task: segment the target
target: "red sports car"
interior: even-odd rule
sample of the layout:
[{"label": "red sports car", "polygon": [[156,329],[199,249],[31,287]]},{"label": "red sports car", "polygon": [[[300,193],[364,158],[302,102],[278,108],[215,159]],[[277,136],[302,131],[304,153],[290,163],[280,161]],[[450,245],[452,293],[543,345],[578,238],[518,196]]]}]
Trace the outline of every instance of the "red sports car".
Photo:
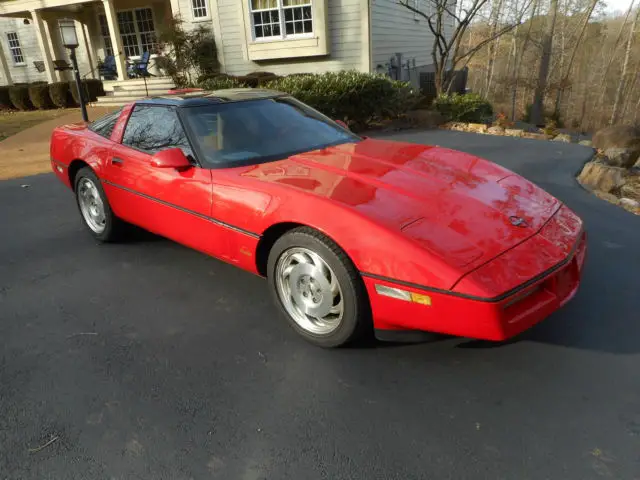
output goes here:
[{"label": "red sports car", "polygon": [[121,239],[130,223],[267,278],[276,303],[294,329],[307,340],[324,347],[340,346],[372,328],[380,339],[403,339],[408,332],[433,332],[498,341],[522,332],[565,304],[577,291],[586,252],[586,238],[581,220],[561,202],[522,177],[479,157],[439,147],[377,140],[359,136],[286,94],[255,89],[187,93],[142,100],[89,124],[69,125],[55,129],[51,142],[51,165],[58,178],[74,191],[83,221],[96,239],[107,242]]}]

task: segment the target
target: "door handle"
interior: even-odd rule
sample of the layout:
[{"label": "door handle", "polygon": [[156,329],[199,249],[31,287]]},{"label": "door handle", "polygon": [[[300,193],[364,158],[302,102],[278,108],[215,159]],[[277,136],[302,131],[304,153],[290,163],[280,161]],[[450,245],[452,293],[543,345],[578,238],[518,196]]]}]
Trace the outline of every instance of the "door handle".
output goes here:
[{"label": "door handle", "polygon": [[114,157],[111,159],[111,163],[114,165],[123,165],[124,161],[123,159],[116,157]]}]

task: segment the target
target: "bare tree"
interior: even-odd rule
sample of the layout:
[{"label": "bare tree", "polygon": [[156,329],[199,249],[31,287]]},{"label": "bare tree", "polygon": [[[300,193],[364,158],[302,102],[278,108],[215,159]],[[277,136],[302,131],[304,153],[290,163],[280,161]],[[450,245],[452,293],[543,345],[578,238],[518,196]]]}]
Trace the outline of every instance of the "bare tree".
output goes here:
[{"label": "bare tree", "polygon": [[570,58],[564,74],[560,82],[557,92],[554,109],[554,116],[559,117],[560,113],[559,111],[563,93],[569,80],[569,78],[574,61],[581,42],[586,30],[587,26],[598,0],[592,0],[585,13],[581,24],[579,28],[579,33],[574,42],[574,44]]},{"label": "bare tree", "polygon": [[629,32],[622,69],[616,92],[612,114],[609,123],[612,125],[618,121],[620,103],[624,89],[628,72],[629,61],[631,54],[633,42],[635,35],[637,23],[640,16],[640,8],[638,8],[634,17],[634,19]]},{"label": "bare tree", "polygon": [[[455,0],[428,0],[433,6],[433,12],[429,14],[415,7],[410,0],[400,0],[399,4],[425,19],[434,39],[431,49],[431,54],[435,71],[435,84],[437,95],[449,91],[455,75],[447,77],[446,73],[450,70],[454,72],[467,65],[473,56],[486,45],[508,32],[514,29],[517,23],[513,22],[504,24],[497,28],[493,34],[462,52],[462,40],[469,27],[489,0],[469,0],[467,5],[461,5],[457,13],[455,9]],[[444,30],[448,18],[454,18],[455,24],[450,34]]]},{"label": "bare tree", "polygon": [[542,48],[540,64],[538,71],[538,77],[535,89],[531,112],[531,122],[536,125],[544,123],[544,100],[546,92],[552,53],[553,39],[555,31],[556,20],[558,8],[558,0],[550,0],[549,18],[547,22],[547,27],[542,42]]}]

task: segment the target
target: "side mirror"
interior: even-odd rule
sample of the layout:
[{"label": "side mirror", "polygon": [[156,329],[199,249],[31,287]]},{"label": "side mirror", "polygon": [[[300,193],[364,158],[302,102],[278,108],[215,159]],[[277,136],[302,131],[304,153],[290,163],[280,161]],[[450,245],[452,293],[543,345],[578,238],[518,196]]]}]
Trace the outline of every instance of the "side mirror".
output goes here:
[{"label": "side mirror", "polygon": [[158,168],[171,168],[179,170],[184,170],[189,168],[192,166],[182,150],[179,148],[172,148],[160,151],[154,154],[151,159],[151,166]]},{"label": "side mirror", "polygon": [[340,120],[335,120],[335,124],[336,123],[346,129],[349,130],[349,128],[347,124],[344,121]]}]

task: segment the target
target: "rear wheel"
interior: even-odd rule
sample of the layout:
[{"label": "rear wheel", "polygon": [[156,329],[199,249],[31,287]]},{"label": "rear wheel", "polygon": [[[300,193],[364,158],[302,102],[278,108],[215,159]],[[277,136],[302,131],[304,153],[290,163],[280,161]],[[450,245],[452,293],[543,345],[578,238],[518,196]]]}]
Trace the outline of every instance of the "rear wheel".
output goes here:
[{"label": "rear wheel", "polygon": [[313,229],[302,227],[290,231],[276,241],[269,254],[268,267],[269,283],[276,302],[293,328],[308,341],[323,347],[336,347],[354,340],[361,335],[370,321],[368,297],[357,271],[347,255],[331,240]]},{"label": "rear wheel", "polygon": [[112,211],[105,194],[100,181],[91,168],[85,167],[78,171],[74,179],[75,187],[76,201],[84,223],[93,237],[102,242],[112,242],[121,238],[125,225]]}]

